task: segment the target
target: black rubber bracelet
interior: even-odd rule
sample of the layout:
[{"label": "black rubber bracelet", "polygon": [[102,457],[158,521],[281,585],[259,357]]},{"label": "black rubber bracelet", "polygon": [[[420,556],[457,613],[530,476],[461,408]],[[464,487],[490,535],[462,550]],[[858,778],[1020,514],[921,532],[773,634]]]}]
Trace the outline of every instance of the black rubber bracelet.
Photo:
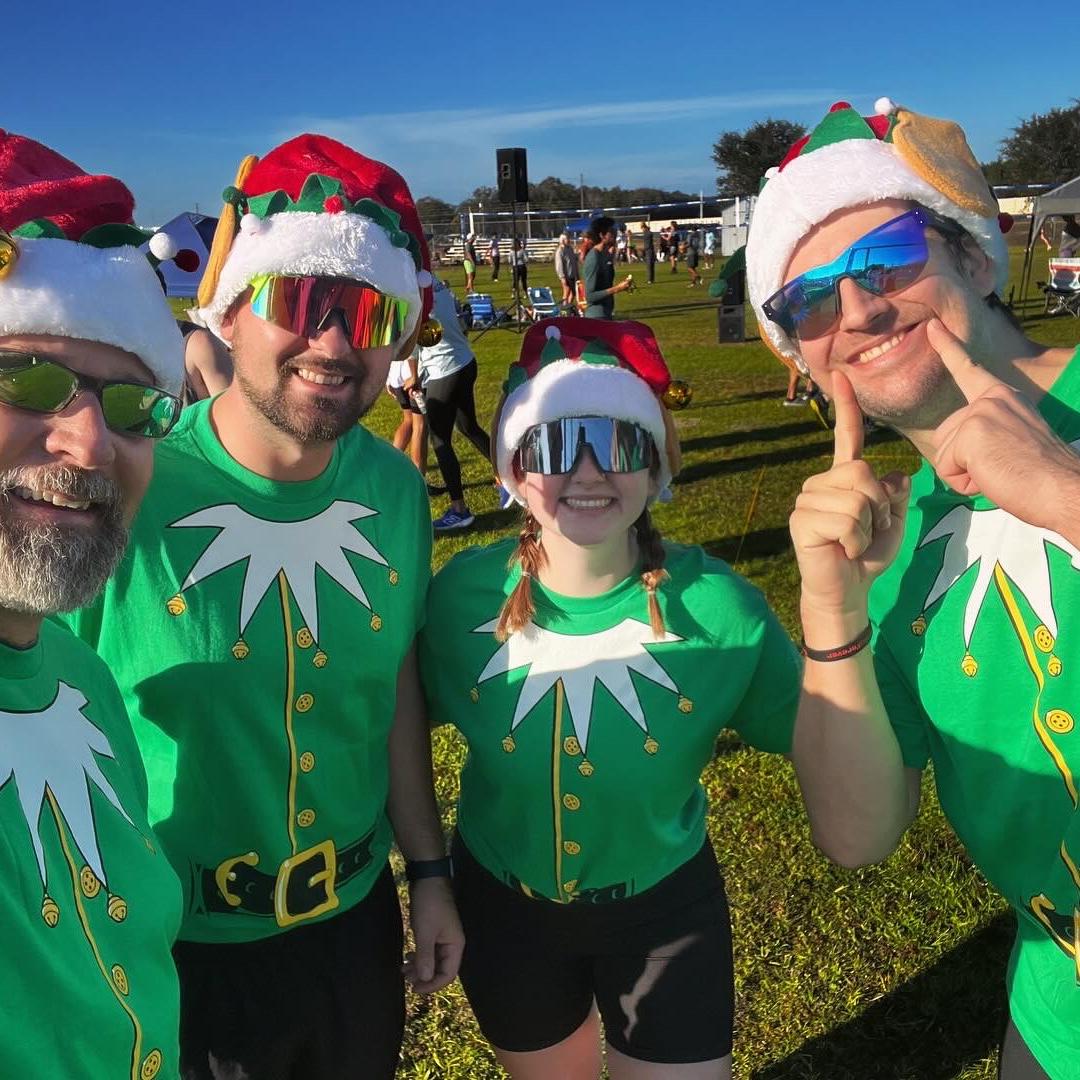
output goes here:
[{"label": "black rubber bracelet", "polygon": [[808,659],[819,662],[830,662],[842,660],[855,655],[864,649],[870,641],[872,634],[872,626],[868,623],[866,627],[857,637],[847,644],[835,648],[824,650],[812,649],[806,645],[805,640],[801,641],[801,651]]},{"label": "black rubber bracelet", "polygon": [[452,878],[452,862],[450,856],[437,859],[410,861],[406,861],[405,866],[406,879],[410,884],[422,879],[438,877]]}]

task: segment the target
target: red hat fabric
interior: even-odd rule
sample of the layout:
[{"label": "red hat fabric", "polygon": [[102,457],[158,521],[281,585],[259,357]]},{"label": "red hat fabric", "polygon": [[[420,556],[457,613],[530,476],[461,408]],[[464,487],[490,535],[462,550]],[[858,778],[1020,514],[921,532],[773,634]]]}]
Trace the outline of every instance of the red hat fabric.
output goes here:
[{"label": "red hat fabric", "polygon": [[31,220],[45,218],[57,225],[69,240],[77,240],[93,227],[106,224],[131,224],[135,201],[128,188],[119,180],[109,176],[88,174],[77,165],[57,152],[33,139],[0,129],[0,227],[10,231]]}]

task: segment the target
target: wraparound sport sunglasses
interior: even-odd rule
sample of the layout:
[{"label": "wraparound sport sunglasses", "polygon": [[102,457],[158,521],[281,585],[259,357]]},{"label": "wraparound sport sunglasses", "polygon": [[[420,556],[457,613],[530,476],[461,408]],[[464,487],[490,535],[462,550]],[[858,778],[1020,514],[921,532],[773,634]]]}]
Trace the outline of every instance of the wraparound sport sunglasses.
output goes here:
[{"label": "wraparound sport sunglasses", "polygon": [[562,475],[572,472],[586,447],[590,450],[600,471],[608,473],[631,473],[649,468],[657,454],[651,434],[633,422],[603,417],[573,417],[551,421],[532,427],[526,432],[518,449],[519,461],[523,471],[546,475]]},{"label": "wraparound sport sunglasses", "polygon": [[0,350],[0,403],[35,413],[51,414],[61,412],[82,392],[90,392],[98,399],[105,423],[111,430],[124,434],[156,439],[165,436],[174,425],[180,414],[181,404],[179,399],[163,390],[142,383],[98,379],[73,370],[56,360],[21,351]]},{"label": "wraparound sport sunglasses", "polygon": [[363,349],[393,344],[403,336],[410,308],[409,301],[387,295],[368,284],[341,278],[264,274],[251,279],[251,309],[256,315],[296,335],[310,338],[325,330],[337,319],[353,349]]},{"label": "wraparound sport sunglasses", "polygon": [[854,242],[829,263],[810,269],[786,284],[761,305],[765,315],[790,336],[804,341],[819,338],[835,330],[840,318],[839,283],[849,277],[861,288],[878,296],[888,296],[899,292],[914,283],[922,273],[930,257],[925,228],[931,227],[954,236],[963,232],[958,225],[923,207],[917,207],[872,230]]}]

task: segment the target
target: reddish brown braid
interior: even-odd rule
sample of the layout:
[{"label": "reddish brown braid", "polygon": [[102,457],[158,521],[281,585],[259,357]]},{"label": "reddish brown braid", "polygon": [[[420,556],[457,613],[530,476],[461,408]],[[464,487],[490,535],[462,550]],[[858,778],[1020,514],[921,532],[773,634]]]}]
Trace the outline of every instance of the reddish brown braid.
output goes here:
[{"label": "reddish brown braid", "polygon": [[666,554],[660,534],[653,523],[647,507],[634,524],[637,541],[642,563],[641,580],[647,594],[650,625],[655,639],[660,639],[665,636],[666,628],[656,593],[658,589],[670,576],[664,568]]},{"label": "reddish brown braid", "polygon": [[501,642],[528,624],[536,612],[531,591],[531,582],[546,561],[546,555],[541,546],[539,526],[531,512],[526,510],[517,545],[509,561],[510,568],[516,562],[520,564],[522,576],[501,609],[495,631],[495,638]]}]

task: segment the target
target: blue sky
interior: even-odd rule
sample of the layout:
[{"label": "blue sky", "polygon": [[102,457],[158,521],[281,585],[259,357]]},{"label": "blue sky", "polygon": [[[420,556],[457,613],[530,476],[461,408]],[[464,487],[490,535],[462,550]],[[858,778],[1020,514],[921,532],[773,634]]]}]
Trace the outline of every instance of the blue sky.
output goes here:
[{"label": "blue sky", "polygon": [[998,143],[1021,118],[1067,103],[1079,93],[1074,64],[1043,32],[1032,34],[1021,4],[910,1],[902,7],[847,3],[666,3],[625,0],[613,5],[430,2],[315,4],[298,0],[237,4],[194,0],[179,4],[17,0],[7,13],[0,126],[46,141],[89,171],[117,174],[136,192],[138,221],[151,225],[195,205],[214,214],[239,160],[306,129],[331,134],[402,171],[416,196],[431,194],[456,203],[478,185],[493,183],[496,146],[526,146],[531,180],[551,175],[605,185],[715,188],[710,146],[721,131],[743,128],[768,115],[812,124],[840,97],[868,113],[881,94],[923,112],[959,120],[980,160],[995,158]]}]

